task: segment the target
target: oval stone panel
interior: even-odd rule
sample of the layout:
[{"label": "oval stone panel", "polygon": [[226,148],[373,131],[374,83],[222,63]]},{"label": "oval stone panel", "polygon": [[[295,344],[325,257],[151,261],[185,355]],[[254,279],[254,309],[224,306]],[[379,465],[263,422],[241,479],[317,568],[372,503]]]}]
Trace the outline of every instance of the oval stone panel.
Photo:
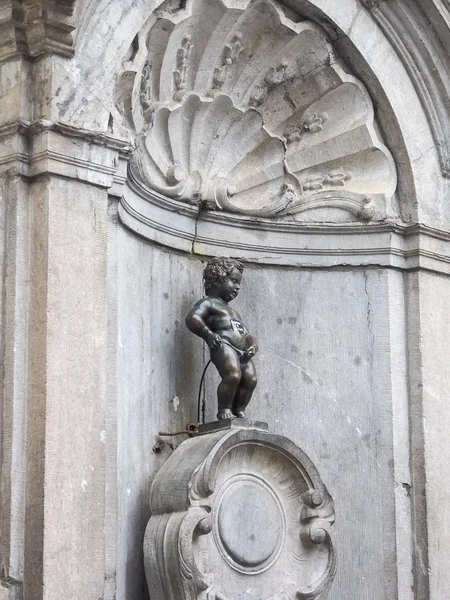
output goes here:
[{"label": "oval stone panel", "polygon": [[271,559],[276,558],[284,537],[284,521],[283,510],[277,497],[264,483],[253,479],[240,479],[226,486],[221,495],[217,513],[217,533],[228,562],[233,566],[243,568],[246,572],[263,570],[271,565]]}]

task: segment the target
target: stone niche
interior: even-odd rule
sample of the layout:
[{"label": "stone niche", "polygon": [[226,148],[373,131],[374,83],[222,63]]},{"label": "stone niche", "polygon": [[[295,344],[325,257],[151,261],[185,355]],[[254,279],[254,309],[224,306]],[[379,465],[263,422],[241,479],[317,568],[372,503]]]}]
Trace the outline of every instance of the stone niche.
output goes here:
[{"label": "stone niche", "polygon": [[[385,252],[394,237],[382,228],[397,216],[397,176],[393,158],[383,142],[369,93],[337,54],[323,29],[272,0],[189,0],[185,3],[165,2],[152,15],[133,43],[116,84],[115,103],[136,144],[119,208],[120,222],[139,235],[139,245],[126,231],[120,236],[145,256],[154,271],[158,260],[167,267],[176,261],[188,274],[195,271],[186,256],[172,256],[142,243],[141,237],[174,250],[201,255],[236,255],[251,264],[333,267],[337,264],[365,264],[372,253],[377,264],[402,257],[401,251]],[[337,566],[329,529],[334,519],[333,502],[312,463],[299,448],[283,436],[243,429],[202,435],[184,442],[157,472],[150,496],[150,517],[145,536],[145,566],[151,600],[325,600]],[[390,565],[394,541],[387,539],[393,519],[389,506],[385,536],[372,514],[386,508],[385,463],[369,477],[355,509],[346,503],[350,478],[357,487],[362,469],[372,473],[372,452],[345,453],[355,435],[363,435],[357,426],[349,433],[340,413],[375,416],[369,427],[382,422],[378,388],[365,389],[368,377],[361,375],[378,363],[370,356],[358,372],[340,356],[339,380],[329,358],[336,343],[336,358],[344,346],[339,333],[350,306],[356,306],[355,326],[365,350],[372,351],[371,274],[310,273],[302,283],[321,299],[311,307],[311,321],[303,324],[303,352],[320,347],[320,319],[329,328],[324,354],[313,354],[319,400],[312,394],[304,400],[319,423],[323,415],[331,433],[332,459],[319,448],[319,425],[299,432],[300,408],[290,399],[297,398],[297,376],[286,370],[299,359],[292,353],[278,370],[286,379],[264,390],[275,399],[281,390],[290,404],[279,426],[273,410],[260,401],[258,415],[313,453],[340,506],[346,505],[345,521],[340,518],[346,537],[337,538],[342,565],[339,585],[329,593],[339,598],[355,571],[352,553],[365,535],[370,541],[372,555],[362,550],[358,581],[351,583],[350,596],[382,595],[382,571]],[[252,273],[264,290],[252,308],[268,315],[278,314],[277,286],[301,282],[293,272]],[[171,300],[177,320],[192,302],[184,297],[199,281],[186,277],[184,291]],[[261,321],[259,330],[269,343],[259,359],[267,372],[273,374],[272,331]],[[304,309],[303,291],[292,299],[291,313],[282,312],[286,322],[304,319],[310,308]],[[330,389],[337,391],[341,403],[322,394],[328,372]],[[154,395],[156,423],[161,426],[160,396]],[[158,306],[158,283],[151,280],[145,290],[151,289]],[[355,513],[363,516],[358,532],[354,526]],[[135,279],[143,282],[141,262]],[[159,350],[165,369],[169,359]],[[355,386],[361,397],[352,399]]]},{"label": "stone niche", "polygon": [[333,501],[309,458],[293,443],[285,437],[268,433],[253,423],[243,427],[227,428],[187,440],[177,448],[155,477],[150,494],[151,517],[147,527],[144,546],[146,572],[151,600],[321,600],[326,597],[336,570],[335,554],[330,532],[334,519]]}]

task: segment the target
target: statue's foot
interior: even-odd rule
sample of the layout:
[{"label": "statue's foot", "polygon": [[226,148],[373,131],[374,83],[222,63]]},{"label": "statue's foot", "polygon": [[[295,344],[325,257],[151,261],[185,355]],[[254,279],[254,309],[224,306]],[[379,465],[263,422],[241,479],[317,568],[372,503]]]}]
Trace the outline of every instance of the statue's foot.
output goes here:
[{"label": "statue's foot", "polygon": [[239,418],[246,418],[245,412],[243,411],[237,411],[236,413],[236,417]]},{"label": "statue's foot", "polygon": [[221,411],[220,409],[217,415],[217,419],[220,420],[231,419],[235,416],[230,409],[222,409]]}]

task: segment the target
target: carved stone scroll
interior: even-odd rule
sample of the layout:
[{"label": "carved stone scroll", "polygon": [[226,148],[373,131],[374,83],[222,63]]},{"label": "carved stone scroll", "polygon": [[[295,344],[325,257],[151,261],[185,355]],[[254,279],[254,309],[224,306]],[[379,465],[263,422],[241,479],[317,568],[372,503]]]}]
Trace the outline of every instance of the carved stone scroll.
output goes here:
[{"label": "carved stone scroll", "polygon": [[150,500],[152,514],[146,530],[144,546],[146,575],[152,600],[237,600],[243,598],[250,600],[324,600],[335,575],[336,562],[331,533],[334,516],[333,501],[309,458],[289,440],[281,436],[248,429],[235,429],[198,436],[183,443],[172,455],[157,474],[152,486]]}]

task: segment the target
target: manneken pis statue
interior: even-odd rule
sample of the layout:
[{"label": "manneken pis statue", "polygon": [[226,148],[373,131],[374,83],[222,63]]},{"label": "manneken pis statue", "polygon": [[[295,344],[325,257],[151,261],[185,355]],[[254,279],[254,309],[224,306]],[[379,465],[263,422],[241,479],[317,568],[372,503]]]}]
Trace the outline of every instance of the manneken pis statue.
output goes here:
[{"label": "manneken pis statue", "polygon": [[219,420],[237,417],[245,418],[245,411],[257,383],[256,371],[252,359],[258,350],[257,342],[249,333],[240,316],[229,304],[238,295],[244,267],[237,259],[215,258],[208,262],[204,270],[204,284],[206,297],[196,302],[186,317],[186,326],[206,342],[210,349],[211,360],[216,367],[222,380],[218,387],[218,412],[217,416]]}]

